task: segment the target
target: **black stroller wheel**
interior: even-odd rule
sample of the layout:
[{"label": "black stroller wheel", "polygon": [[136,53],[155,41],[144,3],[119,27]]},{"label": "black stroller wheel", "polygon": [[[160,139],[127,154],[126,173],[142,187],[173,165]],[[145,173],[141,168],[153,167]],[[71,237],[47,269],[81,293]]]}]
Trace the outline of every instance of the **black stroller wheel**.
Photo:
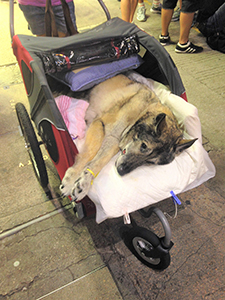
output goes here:
[{"label": "black stroller wheel", "polygon": [[16,108],[17,117],[19,122],[20,127],[25,141],[25,147],[27,150],[31,160],[34,171],[38,181],[46,193],[48,190],[48,177],[45,164],[43,158],[38,141],[31,122],[29,116],[25,107],[22,103],[17,103],[15,108]]},{"label": "black stroller wheel", "polygon": [[166,269],[170,263],[170,253],[159,253],[156,248],[160,245],[160,240],[157,235],[150,231],[145,228],[139,227],[134,227],[129,230],[124,237],[124,241],[126,245],[135,256],[144,264],[149,267],[153,269],[162,270]]}]

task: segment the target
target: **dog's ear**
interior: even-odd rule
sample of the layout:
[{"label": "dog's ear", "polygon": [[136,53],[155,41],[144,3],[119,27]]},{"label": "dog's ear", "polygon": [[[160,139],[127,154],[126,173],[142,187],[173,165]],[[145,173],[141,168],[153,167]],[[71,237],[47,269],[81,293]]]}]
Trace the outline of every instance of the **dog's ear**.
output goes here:
[{"label": "dog's ear", "polygon": [[179,141],[176,145],[176,153],[179,153],[188,148],[198,139],[196,138],[194,139],[183,139],[179,140]]},{"label": "dog's ear", "polygon": [[166,114],[165,113],[161,113],[157,115],[155,123],[156,128],[156,132],[157,136],[160,136],[164,128],[167,126],[165,118],[166,118]]}]

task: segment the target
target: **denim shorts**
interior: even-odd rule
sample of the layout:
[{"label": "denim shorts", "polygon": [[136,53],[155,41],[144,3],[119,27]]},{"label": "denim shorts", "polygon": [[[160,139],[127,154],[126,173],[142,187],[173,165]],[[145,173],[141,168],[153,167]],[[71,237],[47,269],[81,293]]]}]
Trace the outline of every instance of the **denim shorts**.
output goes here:
[{"label": "denim shorts", "polygon": [[[34,35],[44,35],[46,31],[45,28],[45,7],[41,7],[28,5],[23,5],[19,4],[20,9],[23,11],[24,16],[28,22],[29,28]],[[56,24],[58,32],[60,32],[67,33],[67,29],[63,12],[62,5],[58,5],[52,7],[54,13],[55,19]],[[69,7],[71,19],[75,27],[75,29],[77,29],[76,25],[75,10],[74,2],[72,1],[67,3]]]},{"label": "denim shorts", "polygon": [[[198,10],[203,7],[204,3],[205,0],[182,0],[182,4],[181,11],[185,13],[192,13]],[[176,7],[178,0],[163,0],[163,8],[166,9],[174,9]]]}]

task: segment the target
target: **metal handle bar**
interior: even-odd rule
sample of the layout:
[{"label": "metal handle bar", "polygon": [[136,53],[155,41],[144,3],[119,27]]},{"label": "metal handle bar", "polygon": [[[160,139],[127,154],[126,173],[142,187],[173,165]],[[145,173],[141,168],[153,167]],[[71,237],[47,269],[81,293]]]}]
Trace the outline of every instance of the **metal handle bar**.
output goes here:
[{"label": "metal handle bar", "polygon": [[15,35],[14,30],[14,0],[9,0],[9,5],[10,21],[10,29],[11,41],[14,35]]},{"label": "metal handle bar", "polygon": [[[15,35],[14,26],[14,0],[9,0],[9,5],[10,21],[10,31],[11,41],[14,35]],[[105,13],[107,20],[107,21],[111,19],[110,13],[109,12],[104,2],[102,1],[104,0],[98,0],[98,1]]]},{"label": "metal handle bar", "polygon": [[107,20],[108,22],[111,18],[110,14],[105,4],[102,0],[98,0],[98,1],[105,13]]}]

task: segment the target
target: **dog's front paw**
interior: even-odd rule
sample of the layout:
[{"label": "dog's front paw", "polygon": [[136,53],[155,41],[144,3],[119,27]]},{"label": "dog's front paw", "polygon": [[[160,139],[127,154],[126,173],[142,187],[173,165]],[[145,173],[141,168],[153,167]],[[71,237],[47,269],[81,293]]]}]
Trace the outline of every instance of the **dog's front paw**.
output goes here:
[{"label": "dog's front paw", "polygon": [[76,181],[72,190],[71,197],[72,195],[73,200],[79,201],[80,200],[84,198],[87,194],[91,186],[91,185],[93,178],[93,174],[86,170],[84,170]]},{"label": "dog's front paw", "polygon": [[66,172],[62,181],[62,184],[60,186],[60,190],[63,196],[68,196],[72,194],[72,190],[76,181],[77,177],[77,175],[74,168],[73,167],[69,167]]}]

